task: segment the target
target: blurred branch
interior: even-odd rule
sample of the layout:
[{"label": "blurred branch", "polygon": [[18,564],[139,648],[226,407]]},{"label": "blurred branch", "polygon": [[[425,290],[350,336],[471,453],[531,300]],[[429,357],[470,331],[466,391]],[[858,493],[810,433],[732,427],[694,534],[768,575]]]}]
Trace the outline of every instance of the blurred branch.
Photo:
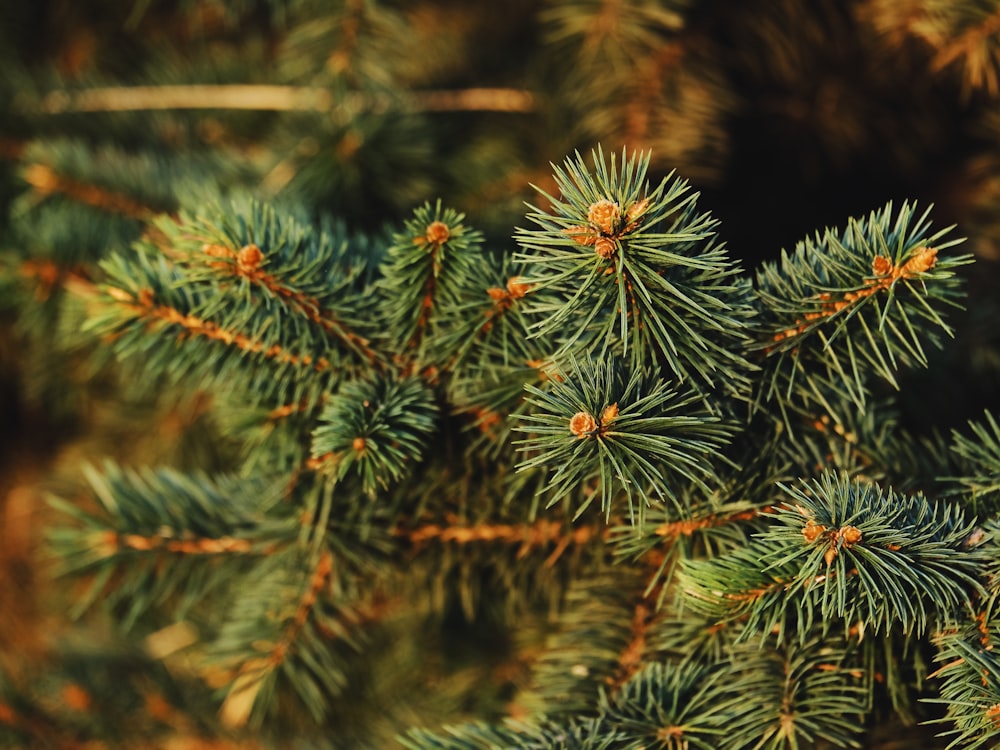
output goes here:
[{"label": "blurred branch", "polygon": [[[188,109],[219,109],[326,112],[340,106],[355,110],[369,109],[384,110],[392,105],[392,97],[352,92],[337,97],[324,88],[275,85],[184,85],[175,86],[102,87],[73,92],[55,91],[44,96],[38,104],[40,110],[45,113]],[[502,88],[471,88],[462,90],[432,90],[412,92],[409,99],[415,109],[423,111],[467,111],[530,112],[536,109],[535,95],[525,90]]]}]

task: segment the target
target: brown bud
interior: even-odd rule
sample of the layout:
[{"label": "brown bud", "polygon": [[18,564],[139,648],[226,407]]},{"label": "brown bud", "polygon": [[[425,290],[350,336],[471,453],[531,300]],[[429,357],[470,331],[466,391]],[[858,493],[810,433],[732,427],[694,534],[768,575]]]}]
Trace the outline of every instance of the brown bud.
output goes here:
[{"label": "brown bud", "polygon": [[530,289],[532,285],[520,281],[520,277],[515,276],[508,279],[506,286],[510,298],[517,299],[524,297]]},{"label": "brown bud", "polygon": [[107,289],[108,295],[113,299],[119,302],[123,302],[128,303],[133,302],[134,298],[129,292],[121,289],[112,287]]},{"label": "brown bud", "polygon": [[425,235],[426,241],[431,244],[440,245],[448,241],[450,237],[450,229],[446,224],[440,221],[434,221],[427,227]]},{"label": "brown bud", "polygon": [[996,703],[985,710],[985,716],[990,719],[994,726],[1000,726],[1000,703]]},{"label": "brown bud", "polygon": [[850,526],[845,526],[840,529],[840,535],[846,545],[852,545],[858,543],[862,538],[862,532],[857,527],[849,525]]},{"label": "brown bud", "polygon": [[44,194],[55,192],[59,185],[59,179],[55,171],[46,165],[38,164],[31,164],[24,168],[22,175],[25,181],[34,187],[37,192]]},{"label": "brown bud", "polygon": [[619,415],[619,408],[617,403],[613,403],[604,409],[601,415],[601,425],[604,426],[610,424]]},{"label": "brown bud", "polygon": [[649,204],[649,199],[645,198],[629,207],[626,213],[626,219],[628,224],[632,224],[646,212]]},{"label": "brown bud", "polygon": [[361,453],[365,451],[366,445],[366,441],[364,437],[358,436],[353,439],[352,444],[352,449],[357,453]]},{"label": "brown bud", "polygon": [[62,703],[73,710],[83,712],[89,711],[92,705],[92,700],[90,694],[82,687],[75,683],[67,683],[61,692]]},{"label": "brown bud", "polygon": [[874,275],[879,276],[889,275],[893,271],[894,265],[891,260],[883,256],[879,255],[873,259],[872,266],[872,271]]},{"label": "brown bud", "polygon": [[932,269],[936,264],[937,249],[925,247],[921,247],[914,251],[902,268],[902,274],[905,276],[910,276],[926,272]]},{"label": "brown bud", "polygon": [[612,235],[617,231],[619,219],[621,215],[620,209],[617,203],[607,199],[602,199],[590,205],[587,218],[591,225],[595,227],[605,234]]},{"label": "brown bud", "polygon": [[986,537],[986,533],[982,527],[976,527],[963,543],[963,546],[967,548],[978,546]]},{"label": "brown bud", "polygon": [[593,415],[585,411],[577,412],[570,420],[569,425],[570,432],[580,438],[586,437],[597,429],[597,423]]},{"label": "brown bud", "polygon": [[614,256],[617,250],[617,246],[614,240],[604,237],[599,237],[595,243],[595,252],[602,258],[608,259]]},{"label": "brown bud", "polygon": [[813,520],[809,520],[803,528],[802,533],[808,543],[812,543],[826,532],[826,526],[817,523]]},{"label": "brown bud", "polygon": [[263,260],[264,256],[260,248],[253,243],[242,248],[237,255],[238,266],[241,271],[247,272],[255,270]]},{"label": "brown bud", "polygon": [[224,246],[216,244],[204,244],[202,247],[202,252],[212,257],[229,258],[233,257],[234,254],[232,250]]},{"label": "brown bud", "polygon": [[831,544],[826,551],[824,555],[824,559],[825,563],[828,567],[832,564],[838,553],[838,549],[835,545]]},{"label": "brown bud", "polygon": [[135,534],[127,534],[120,537],[121,545],[137,550],[148,550],[153,549],[156,545],[156,541],[150,538]]}]

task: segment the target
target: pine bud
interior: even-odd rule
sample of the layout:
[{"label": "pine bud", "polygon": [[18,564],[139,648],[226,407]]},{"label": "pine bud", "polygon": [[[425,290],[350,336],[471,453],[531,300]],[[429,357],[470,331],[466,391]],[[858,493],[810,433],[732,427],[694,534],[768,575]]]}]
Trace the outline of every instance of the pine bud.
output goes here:
[{"label": "pine bud", "polygon": [[601,416],[601,423],[602,427],[611,423],[619,415],[619,408],[617,403],[613,403],[604,409]]},{"label": "pine bud", "polygon": [[599,237],[595,243],[595,251],[601,258],[608,259],[615,255],[617,248],[617,246],[614,240],[604,237]]},{"label": "pine bud", "polygon": [[858,543],[862,538],[862,533],[856,526],[845,526],[840,529],[841,536],[846,546],[849,546]]},{"label": "pine bud", "polygon": [[448,241],[450,237],[450,229],[444,222],[438,221],[434,221],[426,228],[425,238],[428,244],[441,245]]},{"label": "pine bud", "polygon": [[520,281],[520,277],[515,276],[508,279],[506,286],[510,299],[519,299],[525,296],[530,289],[532,285]]},{"label": "pine bud", "polygon": [[986,709],[985,714],[987,718],[991,721],[994,726],[1000,727],[1000,703],[997,703]]},{"label": "pine bud", "polygon": [[982,527],[976,527],[966,539],[963,543],[963,547],[968,548],[977,546],[983,542],[986,537],[986,533]]},{"label": "pine bud", "polygon": [[593,433],[597,428],[597,422],[593,415],[585,411],[582,411],[575,414],[569,421],[569,428],[571,433],[580,438],[584,438]]},{"label": "pine bud", "polygon": [[937,249],[925,247],[921,247],[914,251],[909,259],[902,267],[902,275],[906,277],[926,272],[930,270],[936,265]]},{"label": "pine bud", "polygon": [[803,528],[802,533],[805,539],[808,543],[812,543],[827,531],[824,525],[816,523],[814,520],[809,520]]},{"label": "pine bud", "polygon": [[872,265],[872,271],[874,276],[885,276],[893,272],[894,265],[891,260],[878,254],[873,260]]},{"label": "pine bud", "polygon": [[250,244],[242,248],[237,255],[238,269],[243,272],[250,272],[256,270],[263,260],[264,256],[259,247],[254,244]]},{"label": "pine bud", "polygon": [[649,198],[644,198],[644,199],[632,205],[626,212],[626,219],[628,224],[631,225],[635,223],[646,211],[649,204]]},{"label": "pine bud", "polygon": [[588,212],[588,222],[606,235],[612,235],[616,232],[621,214],[620,208],[617,203],[607,199],[603,199],[590,205]]}]

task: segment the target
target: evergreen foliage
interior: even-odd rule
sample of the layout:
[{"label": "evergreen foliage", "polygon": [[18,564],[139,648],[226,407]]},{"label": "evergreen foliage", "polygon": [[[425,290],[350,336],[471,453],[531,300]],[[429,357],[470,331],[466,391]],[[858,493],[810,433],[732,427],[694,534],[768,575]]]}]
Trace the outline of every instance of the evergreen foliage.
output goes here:
[{"label": "evergreen foliage", "polygon": [[[43,642],[7,574],[23,551],[0,552],[0,638],[25,647],[0,650],[0,743],[23,747],[217,744],[221,747],[763,749],[893,747],[884,734],[912,732],[921,747],[976,748],[1000,744],[1000,520],[1000,401],[986,399],[1000,372],[994,216],[988,179],[963,214],[961,193],[933,209],[900,195],[848,195],[835,227],[754,186],[728,205],[720,192],[748,118],[786,109],[788,92],[821,90],[800,123],[826,165],[850,161],[863,139],[848,120],[904,68],[878,64],[889,51],[923,76],[918,111],[949,91],[980,130],[975,147],[996,150],[1000,15],[995,3],[861,0],[720,8],[696,0],[484,4],[437,2],[111,2],[121,27],[86,26],[50,61],[8,29],[29,26],[30,9],[0,9],[0,159],[0,291],[4,311],[0,364],[16,361],[18,399],[11,422],[38,421],[50,452],[26,490],[11,449],[0,507],[12,530],[27,506],[46,524],[45,554],[56,560],[51,607],[69,613],[56,642]],[[870,81],[818,80],[817,48],[839,59],[867,49]],[[926,134],[919,123],[881,154],[886,114],[870,118],[878,158],[901,171]],[[737,228],[742,210],[765,237],[758,245]],[[772,100],[753,105],[739,87],[753,81]],[[774,184],[791,180],[788,165],[774,163]]]}]

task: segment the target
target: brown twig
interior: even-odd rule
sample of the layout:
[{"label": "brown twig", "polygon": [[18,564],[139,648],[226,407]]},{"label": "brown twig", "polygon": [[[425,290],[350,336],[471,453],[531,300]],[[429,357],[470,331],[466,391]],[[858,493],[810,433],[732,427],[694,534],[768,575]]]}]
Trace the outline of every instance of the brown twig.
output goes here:
[{"label": "brown twig", "polygon": [[908,280],[932,269],[936,265],[937,249],[927,247],[921,247],[914,250],[907,261],[901,265],[896,265],[889,259],[880,255],[873,259],[872,268],[873,278],[867,279],[861,289],[844,293],[841,298],[835,299],[828,293],[821,293],[817,298],[821,304],[821,310],[807,314],[796,324],[773,335],[774,341],[780,341],[800,335],[845,309],[858,303],[880,291],[889,290],[898,280]]},{"label": "brown twig", "polygon": [[244,334],[227,330],[214,323],[180,311],[170,306],[156,304],[152,290],[144,289],[135,297],[129,292],[116,288],[110,290],[110,295],[125,307],[135,312],[138,317],[178,326],[192,337],[201,337],[222,342],[248,352],[262,355],[278,363],[310,368],[320,372],[328,371],[332,366],[330,361],[324,357],[314,358],[309,355],[295,355],[286,351],[278,344],[267,346],[262,342]]},{"label": "brown twig", "polygon": [[581,546],[593,540],[607,538],[607,530],[591,526],[581,526],[567,531],[563,523],[543,519],[531,524],[482,524],[471,526],[428,524],[411,529],[397,527],[392,534],[398,538],[406,539],[417,549],[431,541],[460,544],[500,542],[519,545],[518,557],[524,557],[533,550],[555,544],[556,548],[546,561],[546,566],[554,564],[560,553],[572,545]]},{"label": "brown twig", "polygon": [[662,524],[655,530],[655,534],[670,542],[682,536],[690,536],[700,530],[722,526],[727,524],[751,519],[760,513],[757,509],[751,509],[720,516],[712,515],[701,518],[676,521]]},{"label": "brown twig", "polygon": [[536,110],[535,96],[528,91],[508,88],[473,88],[461,90],[431,90],[411,92],[399,98],[351,92],[335,97],[330,90],[322,88],[256,84],[228,84],[224,85],[198,85],[107,87],[93,88],[75,92],[55,91],[43,97],[38,107],[45,114],[72,112],[113,112],[155,110],[214,109],[269,111],[304,111],[327,112],[338,108],[353,111],[387,111],[395,107],[429,112],[480,111],[526,113]]},{"label": "brown twig", "polygon": [[232,270],[235,274],[263,287],[280,298],[285,299],[292,308],[339,339],[373,363],[379,360],[379,354],[369,346],[370,341],[353,332],[345,325],[333,317],[332,313],[323,309],[317,299],[290,288],[274,275],[267,273],[260,267],[265,258],[263,253],[256,245],[250,244],[237,251],[220,245],[207,245],[201,249],[208,255],[226,260],[212,263],[213,266]]},{"label": "brown twig", "polygon": [[249,718],[251,710],[265,678],[284,663],[293,648],[317,601],[321,591],[327,584],[333,571],[333,556],[325,550],[318,559],[311,575],[308,587],[300,599],[294,614],[277,643],[264,655],[247,660],[240,667],[220,711],[220,717],[225,725],[231,727],[242,727]]},{"label": "brown twig", "polygon": [[52,168],[44,164],[36,163],[25,166],[22,172],[22,178],[40,195],[62,194],[75,201],[112,213],[118,214],[141,221],[147,221],[156,215],[158,211],[128,196],[91,184],[60,175]]},{"label": "brown twig", "polygon": [[167,534],[151,535],[123,534],[113,531],[106,531],[100,533],[93,547],[103,557],[109,557],[127,551],[152,552],[163,552],[190,555],[243,554],[271,554],[277,547],[273,544],[260,546],[249,540],[226,536],[214,538],[174,538]]}]

